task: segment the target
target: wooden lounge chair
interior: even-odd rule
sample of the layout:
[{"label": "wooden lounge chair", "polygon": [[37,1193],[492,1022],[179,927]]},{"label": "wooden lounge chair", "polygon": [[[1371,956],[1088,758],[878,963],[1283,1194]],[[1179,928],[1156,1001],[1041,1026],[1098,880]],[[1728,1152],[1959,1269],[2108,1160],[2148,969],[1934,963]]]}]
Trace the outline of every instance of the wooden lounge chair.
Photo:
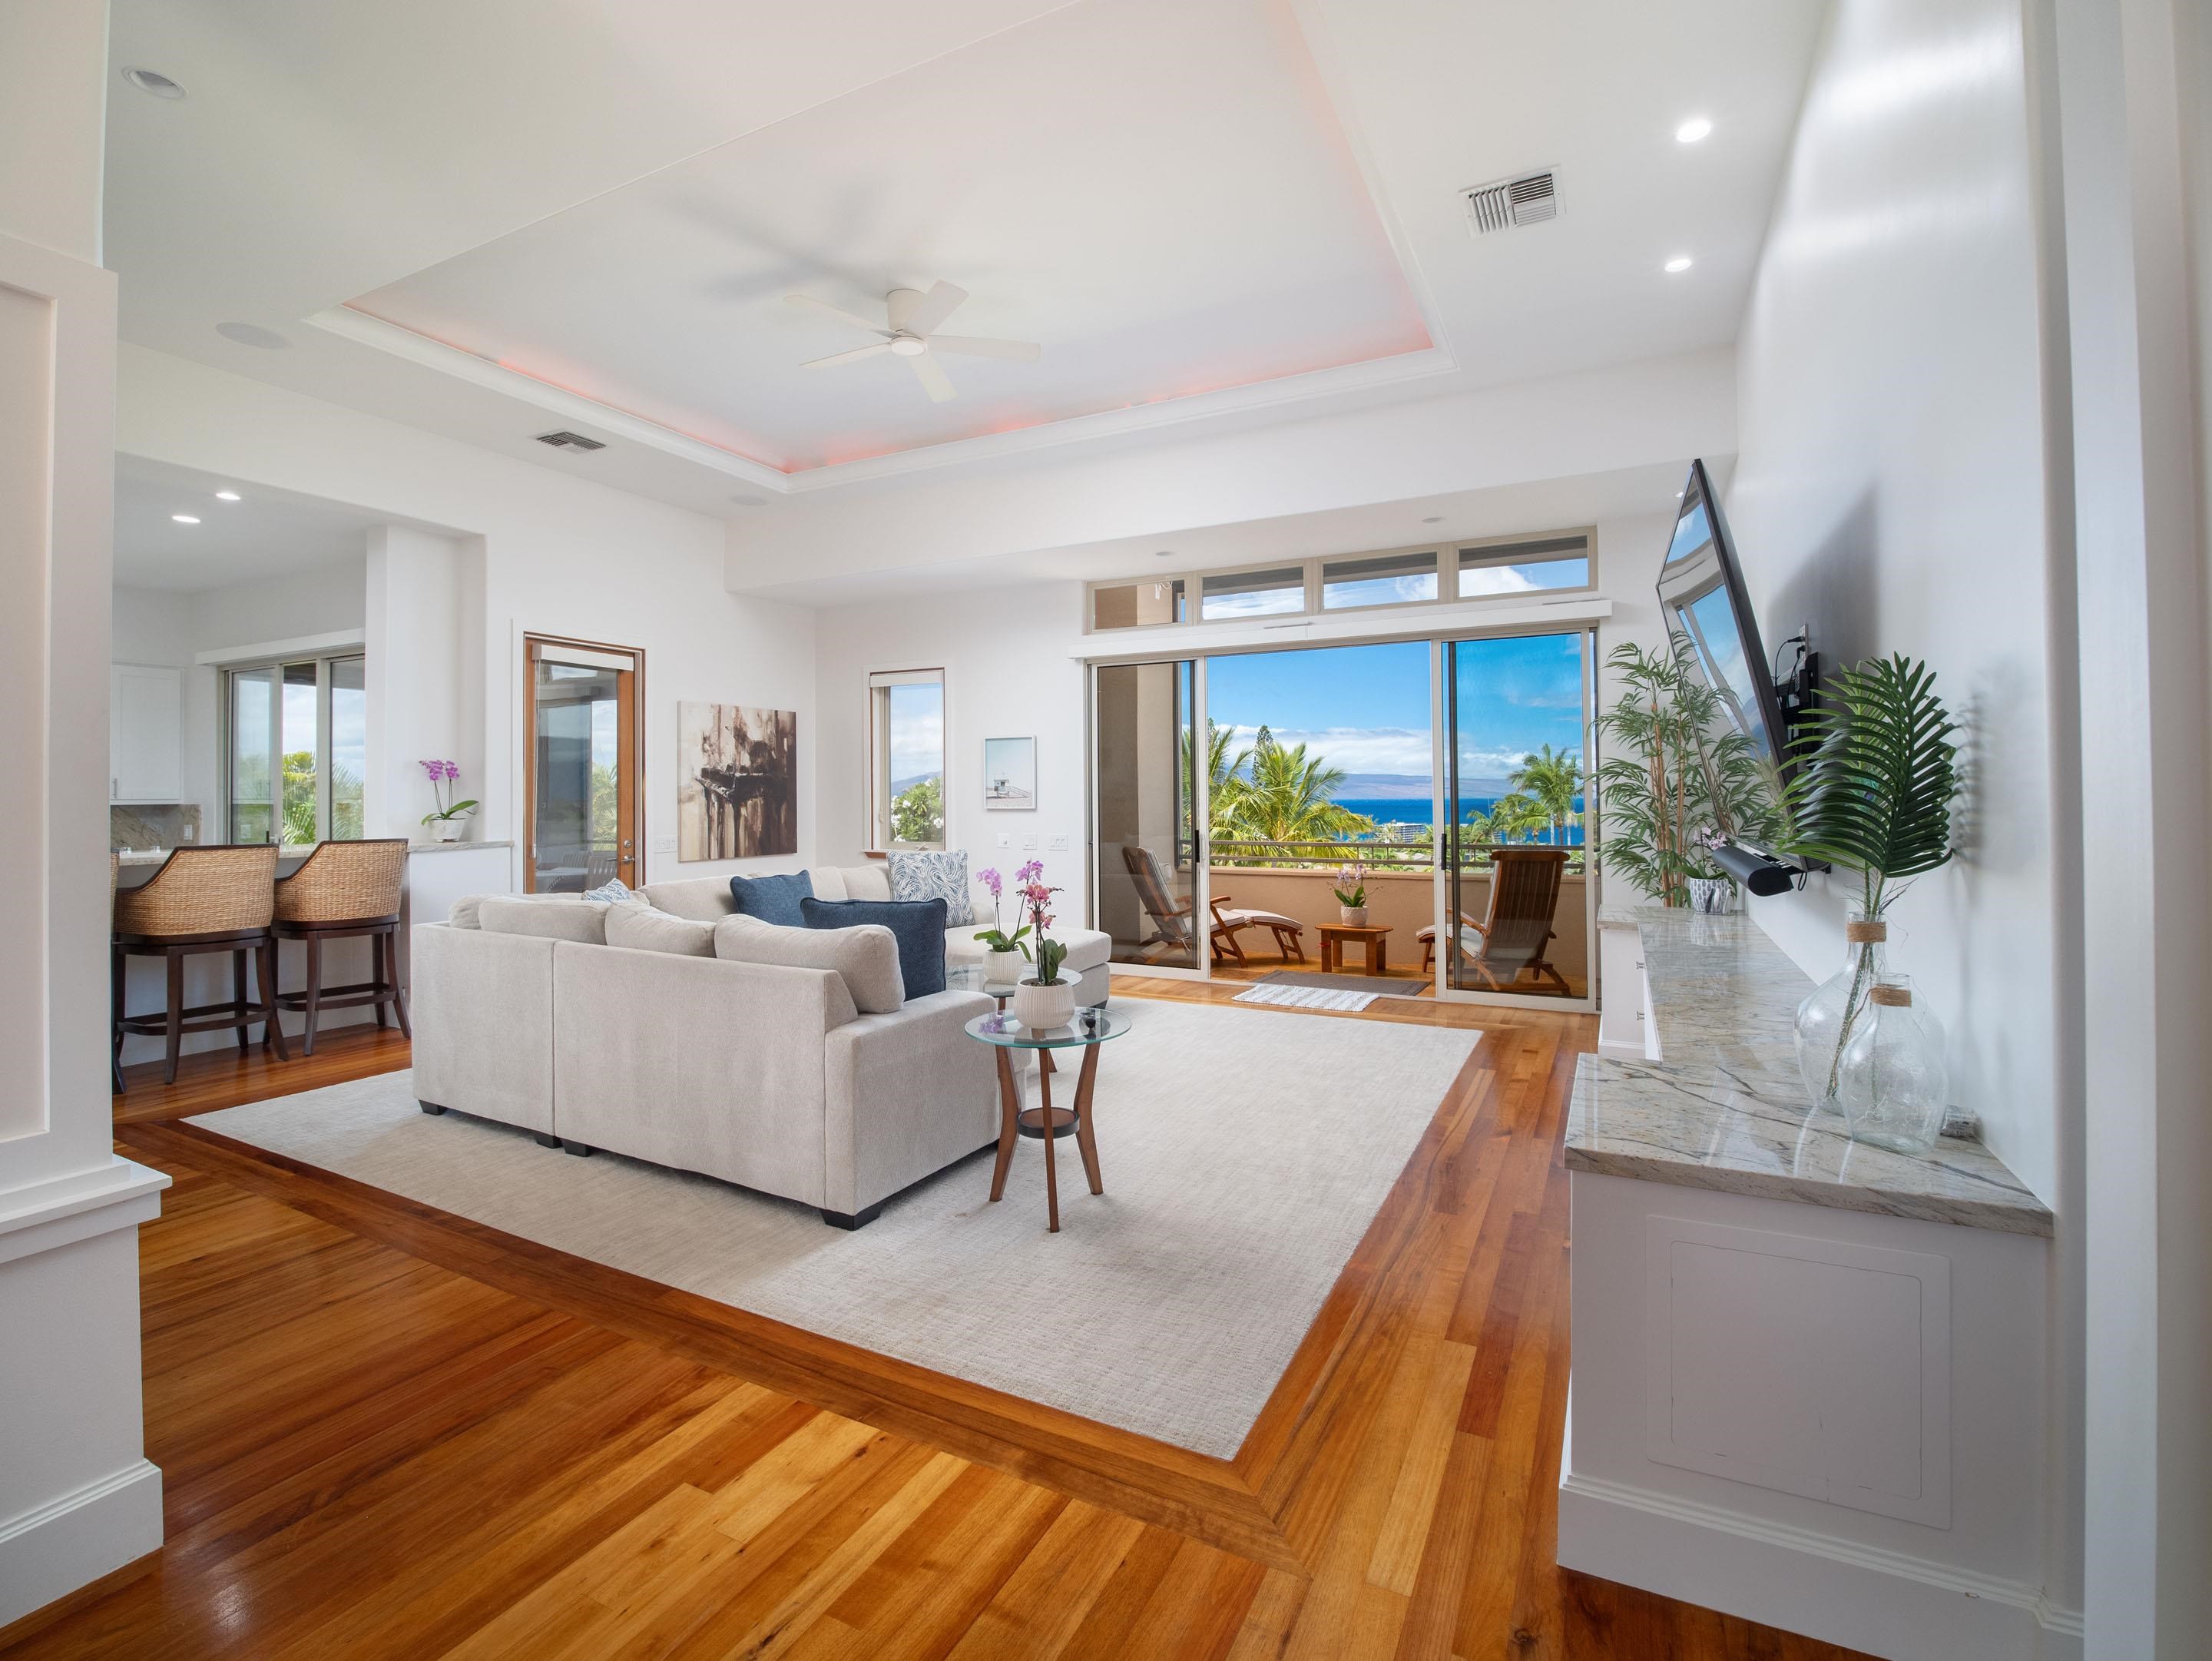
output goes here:
[{"label": "wooden lounge chair", "polygon": [[[1489,905],[1486,919],[1479,923],[1461,912],[1455,933],[1457,949],[1473,979],[1484,989],[1509,992],[1523,973],[1553,983],[1560,995],[1571,995],[1571,988],[1547,958],[1563,873],[1570,852],[1563,848],[1508,847],[1493,849]],[[1432,967],[1436,931],[1432,926],[1417,935],[1425,942],[1424,969]],[[1468,933],[1474,933],[1476,943],[1469,945]]]},{"label": "wooden lounge chair", "polygon": [[[1154,934],[1138,946],[1140,952],[1158,946],[1171,952],[1195,954],[1190,923],[1191,900],[1176,900],[1156,856],[1147,849],[1124,843],[1122,856],[1145,910],[1153,925]],[[1216,953],[1241,964],[1249,961],[1235,935],[1242,929],[1261,926],[1273,932],[1279,953],[1286,960],[1306,961],[1302,945],[1303,924],[1281,914],[1252,909],[1230,909],[1230,895],[1212,897],[1210,937]]]}]

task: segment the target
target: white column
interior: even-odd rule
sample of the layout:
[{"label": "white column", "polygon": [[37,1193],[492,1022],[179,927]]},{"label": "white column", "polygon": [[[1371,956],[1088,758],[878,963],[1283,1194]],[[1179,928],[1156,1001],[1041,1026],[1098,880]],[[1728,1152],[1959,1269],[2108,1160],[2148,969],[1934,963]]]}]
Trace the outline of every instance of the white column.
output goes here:
[{"label": "white column", "polygon": [[[453,538],[400,526],[382,526],[368,532],[365,675],[368,697],[366,812],[370,835],[427,838],[420,818],[434,806],[430,784],[418,763],[428,758],[453,759],[463,770],[461,798],[484,800],[483,742],[480,709],[471,723],[470,710],[482,703],[477,683],[464,672],[480,629],[471,612],[468,580],[473,569],[481,591],[480,561],[472,565],[465,546]],[[482,835],[480,812],[471,837]]]},{"label": "white column", "polygon": [[2057,45],[2071,354],[2082,733],[2081,885],[2086,1096],[2085,1653],[2094,1661],[2181,1661],[2212,1653],[2212,1090],[2204,998],[2212,958],[2212,873],[2208,873],[2208,721],[2206,356],[2212,323],[2212,189],[2207,24],[2200,0],[2057,0]]},{"label": "white column", "polygon": [[98,264],[106,33],[106,0],[0,0],[0,778],[6,778],[21,880],[12,947],[0,960],[0,1621],[1,1625],[159,1548],[161,1537],[160,1472],[143,1458],[136,1226],[156,1214],[165,1177],[112,1154],[106,1035],[106,665],[110,654],[115,286]]}]

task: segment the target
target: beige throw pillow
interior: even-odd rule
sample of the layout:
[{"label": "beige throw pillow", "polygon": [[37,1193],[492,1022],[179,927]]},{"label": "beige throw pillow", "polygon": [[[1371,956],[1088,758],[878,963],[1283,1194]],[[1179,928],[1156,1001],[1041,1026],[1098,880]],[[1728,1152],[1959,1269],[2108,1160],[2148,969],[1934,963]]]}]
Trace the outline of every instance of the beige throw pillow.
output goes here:
[{"label": "beige throw pillow", "polygon": [[833,970],[842,977],[857,1009],[863,1013],[894,1013],[903,1005],[904,991],[895,938],[888,928],[877,925],[830,930],[796,928],[768,923],[740,913],[714,926],[714,955],[721,959]]},{"label": "beige throw pillow", "polygon": [[580,895],[574,893],[538,894],[495,893],[460,897],[453,903],[447,920],[450,926],[456,928],[477,929],[480,927],[479,912],[483,903],[493,900],[510,900],[532,904],[580,904],[584,903]]},{"label": "beige throw pillow", "polygon": [[605,903],[574,900],[566,904],[543,903],[555,897],[485,897],[478,909],[478,927],[484,931],[529,935],[599,945],[606,944],[605,918],[613,908]]},{"label": "beige throw pillow", "polygon": [[619,905],[611,908],[605,918],[605,941],[610,946],[709,958],[714,954],[714,924],[683,918],[645,906]]}]

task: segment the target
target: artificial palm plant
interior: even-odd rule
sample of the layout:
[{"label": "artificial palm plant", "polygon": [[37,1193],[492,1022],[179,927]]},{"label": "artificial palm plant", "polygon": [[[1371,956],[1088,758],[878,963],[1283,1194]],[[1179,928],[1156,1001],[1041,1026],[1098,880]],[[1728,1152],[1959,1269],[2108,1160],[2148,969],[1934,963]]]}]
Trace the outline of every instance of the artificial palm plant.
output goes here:
[{"label": "artificial palm plant", "polygon": [[1624,685],[1620,697],[1596,721],[1600,732],[1613,742],[1618,752],[1598,769],[1607,861],[1669,906],[1687,906],[1691,879],[1717,879],[1725,875],[1711,857],[1715,844],[1742,837],[1765,840],[1774,834],[1779,820],[1771,770],[1741,733],[1725,725],[1719,697],[1700,676],[1689,641],[1677,634],[1662,652],[1625,642],[1607,660]]},{"label": "artificial palm plant", "polygon": [[1857,873],[1862,889],[1856,915],[1846,933],[1850,946],[1845,968],[1808,998],[1798,1013],[1800,1058],[1808,1091],[1822,1105],[1835,1101],[1843,1056],[1879,970],[1887,912],[1908,879],[1940,867],[1951,859],[1951,808],[1959,791],[1954,724],[1935,690],[1935,676],[1923,662],[1896,656],[1867,660],[1833,675],[1824,686],[1822,708],[1806,717],[1793,748],[1799,769],[1783,794],[1788,828],[1781,844],[1790,853]]}]

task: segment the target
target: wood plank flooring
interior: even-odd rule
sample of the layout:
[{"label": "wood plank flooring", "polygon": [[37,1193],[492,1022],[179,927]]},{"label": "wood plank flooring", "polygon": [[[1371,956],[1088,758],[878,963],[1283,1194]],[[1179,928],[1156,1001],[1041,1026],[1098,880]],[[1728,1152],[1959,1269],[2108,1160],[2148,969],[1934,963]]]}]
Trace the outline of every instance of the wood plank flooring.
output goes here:
[{"label": "wood plank flooring", "polygon": [[[1558,1147],[1574,1056],[1592,1042],[1590,1020],[1437,1003],[1384,1002],[1363,1017],[1255,1009],[1254,1019],[1383,1019],[1480,1026],[1486,1033],[1236,1460],[1212,1461],[726,1310],[175,1124],[183,1116],[405,1065],[404,1042],[368,1029],[339,1034],[288,1067],[233,1053],[192,1059],[174,1087],[137,1075],[117,1108],[118,1146],[178,1178],[142,1241],[149,1456],[165,1469],[169,1539],[147,1567],[0,1634],[0,1655],[16,1658],[380,1657],[1223,1658],[1589,1658],[1839,1661],[1844,1652],[1556,1568],[1550,1547],[1565,1382],[1567,1210]],[[1117,980],[1116,993],[1222,1001],[1235,989]]]}]

